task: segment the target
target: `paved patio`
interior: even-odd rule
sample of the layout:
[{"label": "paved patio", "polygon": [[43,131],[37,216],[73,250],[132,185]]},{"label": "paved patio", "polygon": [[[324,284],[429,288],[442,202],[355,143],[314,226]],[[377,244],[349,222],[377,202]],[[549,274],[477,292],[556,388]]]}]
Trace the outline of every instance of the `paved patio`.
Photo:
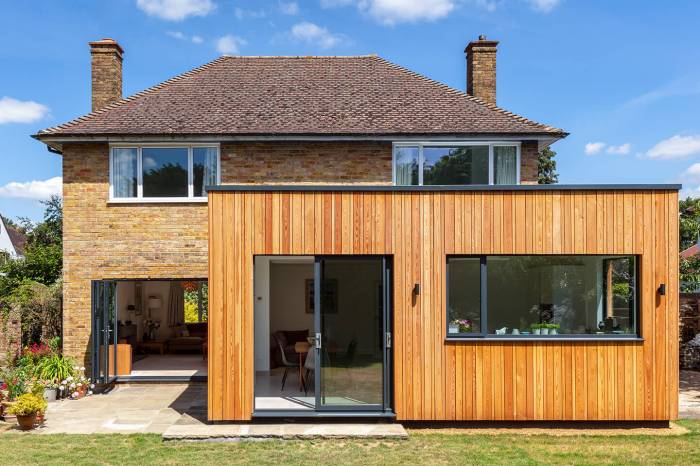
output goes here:
[{"label": "paved patio", "polygon": [[[342,424],[329,425],[327,430],[318,430],[319,424],[258,425],[222,424],[210,425],[206,423],[207,392],[205,383],[186,384],[142,384],[120,385],[107,394],[95,395],[79,400],[62,401],[49,403],[46,425],[32,432],[39,434],[65,433],[70,434],[114,433],[168,433],[168,438],[200,438],[209,434],[216,434],[221,438],[245,436],[260,437],[298,437],[306,435],[318,437],[342,435],[373,436],[389,436],[402,434],[392,428],[376,429],[383,424],[354,424],[353,430]],[[700,419],[700,371],[681,371],[679,411],[681,418]]]},{"label": "paved patio", "polygon": [[33,431],[40,434],[64,433],[71,434],[110,433],[163,433],[172,425],[179,422],[190,422],[199,423],[206,419],[206,410],[207,400],[206,383],[197,384],[145,384],[119,385],[107,394],[95,395],[79,400],[67,400],[50,403],[44,427]]},{"label": "paved patio", "polygon": [[679,413],[679,418],[700,419],[700,372],[696,371],[681,371],[680,380]]}]

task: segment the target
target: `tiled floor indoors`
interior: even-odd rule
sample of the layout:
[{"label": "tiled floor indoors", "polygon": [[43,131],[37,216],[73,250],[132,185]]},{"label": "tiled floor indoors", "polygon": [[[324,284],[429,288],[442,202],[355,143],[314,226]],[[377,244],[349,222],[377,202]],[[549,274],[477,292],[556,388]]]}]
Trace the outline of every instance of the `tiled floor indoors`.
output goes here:
[{"label": "tiled floor indoors", "polygon": [[132,369],[130,376],[201,376],[206,376],[208,368],[207,362],[202,355],[196,354],[168,354],[164,355],[150,354],[140,359],[136,360],[132,365]]}]

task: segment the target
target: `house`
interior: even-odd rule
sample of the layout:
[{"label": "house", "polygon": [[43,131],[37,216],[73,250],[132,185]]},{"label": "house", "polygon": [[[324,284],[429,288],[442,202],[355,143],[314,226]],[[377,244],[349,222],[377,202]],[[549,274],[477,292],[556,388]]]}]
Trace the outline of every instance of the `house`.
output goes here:
[{"label": "house", "polygon": [[678,369],[678,185],[537,185],[537,152],[568,134],[496,106],[496,42],[482,37],[466,46],[466,94],[376,56],[332,57],[223,57],[124,99],[121,94],[123,49],[111,38],[91,43],[93,113],[34,135],[63,159],[64,203],[64,342],[67,353],[86,360],[98,381],[207,379],[209,420],[242,421],[266,417],[373,416],[407,420],[665,421],[677,417]]},{"label": "house", "polygon": [[6,220],[1,214],[0,216],[0,252],[5,252],[12,258],[22,258],[24,254],[24,249],[26,242],[26,236],[11,225]]}]

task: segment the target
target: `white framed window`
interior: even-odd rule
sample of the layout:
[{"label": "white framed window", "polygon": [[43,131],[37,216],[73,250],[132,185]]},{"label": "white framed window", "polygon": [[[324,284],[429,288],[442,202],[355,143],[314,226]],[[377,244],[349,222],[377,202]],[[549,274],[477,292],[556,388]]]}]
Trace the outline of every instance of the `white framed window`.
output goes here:
[{"label": "white framed window", "polygon": [[220,184],[220,152],[218,144],[193,144],[189,145],[171,144],[144,144],[142,145],[114,145],[110,147],[109,166],[109,200],[114,203],[145,202],[207,202],[206,186]]},{"label": "white framed window", "polygon": [[520,184],[520,142],[496,142],[478,141],[456,142],[428,142],[394,142],[393,147],[393,181],[395,185],[515,185]]}]

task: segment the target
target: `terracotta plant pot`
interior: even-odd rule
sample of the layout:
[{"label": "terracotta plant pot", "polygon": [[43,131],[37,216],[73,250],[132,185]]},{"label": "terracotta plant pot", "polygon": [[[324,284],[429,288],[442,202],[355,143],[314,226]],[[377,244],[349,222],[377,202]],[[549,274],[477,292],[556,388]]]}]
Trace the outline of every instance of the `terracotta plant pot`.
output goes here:
[{"label": "terracotta plant pot", "polygon": [[36,414],[36,418],[35,423],[37,426],[42,425],[43,425],[46,419],[45,413],[42,413],[40,412]]},{"label": "terracotta plant pot", "polygon": [[24,416],[17,415],[17,420],[20,430],[30,430],[35,427],[36,419],[36,413]]}]

